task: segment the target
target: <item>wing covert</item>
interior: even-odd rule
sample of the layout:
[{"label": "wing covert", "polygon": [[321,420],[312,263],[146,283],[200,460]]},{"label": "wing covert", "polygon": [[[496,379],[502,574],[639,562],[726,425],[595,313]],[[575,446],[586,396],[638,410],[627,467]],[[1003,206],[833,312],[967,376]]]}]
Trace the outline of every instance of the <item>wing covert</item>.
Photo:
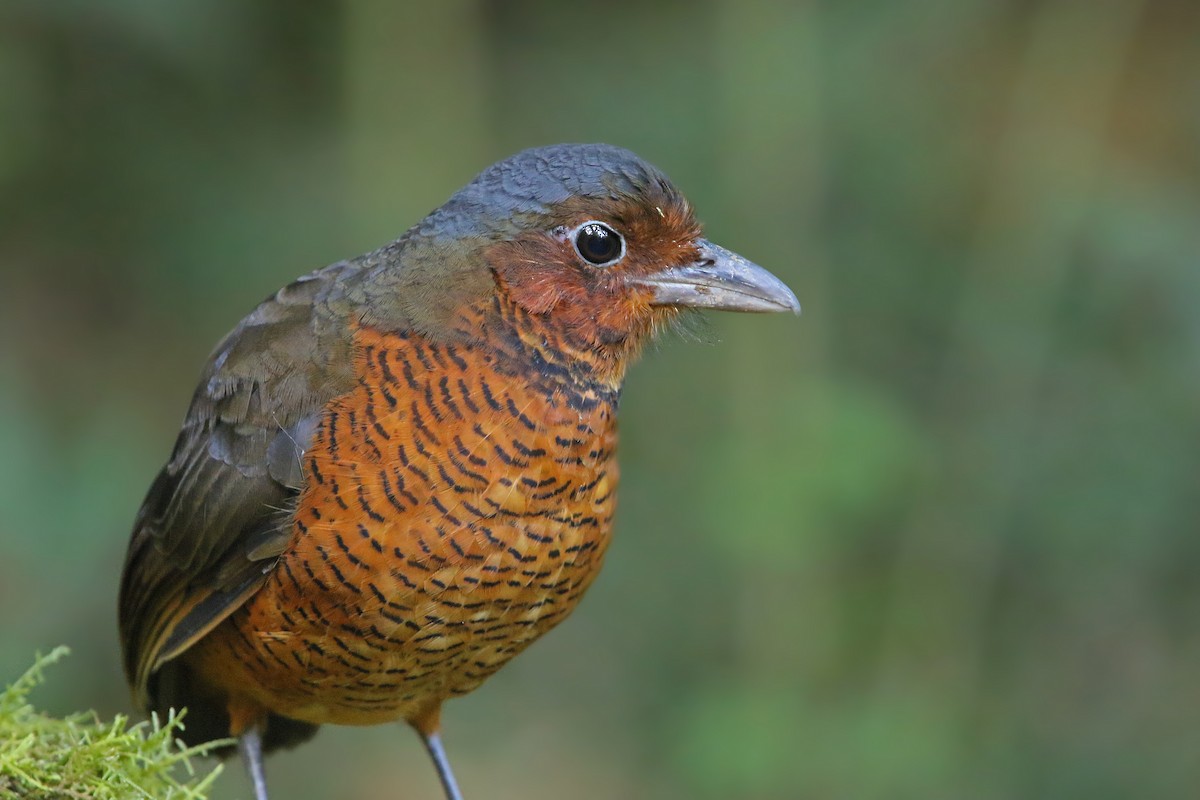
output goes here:
[{"label": "wing covert", "polygon": [[202,376],[170,458],[150,488],[135,521],[121,582],[119,612],[125,671],[140,706],[152,706],[151,676],[160,666],[188,648],[257,590],[291,537],[293,501],[304,485],[303,456],[328,402],[353,387],[351,336],[342,293],[346,279],[359,269],[355,262],[341,262],[299,279],[263,302],[217,345]]}]

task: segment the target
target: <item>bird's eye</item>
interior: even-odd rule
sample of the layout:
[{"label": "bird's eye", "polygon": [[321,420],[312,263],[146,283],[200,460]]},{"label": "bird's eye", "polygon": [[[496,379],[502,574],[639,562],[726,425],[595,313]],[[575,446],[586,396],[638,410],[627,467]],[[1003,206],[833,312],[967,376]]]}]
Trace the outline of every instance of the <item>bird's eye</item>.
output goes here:
[{"label": "bird's eye", "polygon": [[624,256],[625,245],[621,235],[603,223],[594,221],[585,223],[578,228],[574,238],[574,245],[579,255],[590,264],[597,266],[609,266]]}]

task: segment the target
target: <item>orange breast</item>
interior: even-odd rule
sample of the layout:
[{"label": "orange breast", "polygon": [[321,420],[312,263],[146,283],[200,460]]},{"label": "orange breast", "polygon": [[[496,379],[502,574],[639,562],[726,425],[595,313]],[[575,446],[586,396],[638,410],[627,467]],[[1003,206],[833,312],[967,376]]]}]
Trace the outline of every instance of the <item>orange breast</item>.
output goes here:
[{"label": "orange breast", "polygon": [[185,655],[203,679],[236,698],[295,719],[317,723],[367,724],[434,713],[446,697],[468,692],[571,611],[598,572],[609,537],[617,484],[614,409],[606,398],[549,391],[499,369],[492,353],[364,330],[356,338],[359,388],[330,404],[304,461],[307,482],[294,517],[294,538],[260,592]]}]

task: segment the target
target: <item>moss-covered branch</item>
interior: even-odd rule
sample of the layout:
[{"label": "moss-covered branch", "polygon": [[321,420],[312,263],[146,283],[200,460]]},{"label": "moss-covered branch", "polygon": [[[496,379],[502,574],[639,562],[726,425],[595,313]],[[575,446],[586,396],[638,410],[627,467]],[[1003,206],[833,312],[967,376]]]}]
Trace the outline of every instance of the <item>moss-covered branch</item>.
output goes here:
[{"label": "moss-covered branch", "polygon": [[157,719],[131,726],[123,715],[105,724],[91,711],[59,719],[37,712],[27,701],[32,690],[43,682],[43,669],[68,653],[62,646],[47,655],[38,658],[33,667],[0,694],[0,797],[105,800],[154,799],[203,800],[221,767],[200,774],[192,766],[191,757],[203,755],[211,747],[184,749],[174,735],[182,726],[181,717],[173,716],[161,725]]}]

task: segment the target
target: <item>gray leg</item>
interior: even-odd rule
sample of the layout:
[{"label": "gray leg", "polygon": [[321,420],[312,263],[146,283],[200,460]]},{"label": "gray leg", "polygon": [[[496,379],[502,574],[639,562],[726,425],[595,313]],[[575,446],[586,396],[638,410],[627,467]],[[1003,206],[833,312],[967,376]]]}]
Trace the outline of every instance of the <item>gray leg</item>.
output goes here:
[{"label": "gray leg", "polygon": [[256,725],[246,730],[239,739],[239,751],[253,784],[256,800],[268,800],[263,762],[262,745],[260,730]]},{"label": "gray leg", "polygon": [[433,760],[446,795],[446,800],[463,800],[462,795],[459,790],[440,739],[440,734],[436,731],[430,734],[420,734],[428,752]]}]

